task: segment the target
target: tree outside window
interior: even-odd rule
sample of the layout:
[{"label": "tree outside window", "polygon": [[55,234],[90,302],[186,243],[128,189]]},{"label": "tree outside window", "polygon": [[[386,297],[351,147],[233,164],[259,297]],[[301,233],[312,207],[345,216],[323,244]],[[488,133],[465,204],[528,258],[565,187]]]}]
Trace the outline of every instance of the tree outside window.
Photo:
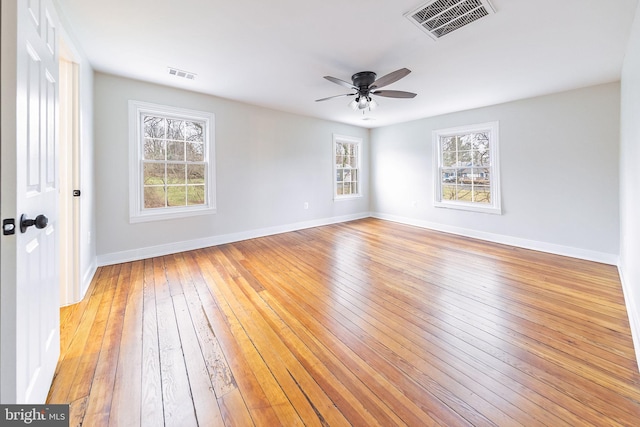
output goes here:
[{"label": "tree outside window", "polygon": [[215,212],[214,151],[213,134],[214,114],[134,101],[130,101],[131,153],[130,170],[130,221],[135,222],[180,217]]},{"label": "tree outside window", "polygon": [[435,175],[436,188],[435,195],[435,206],[496,213],[500,213],[500,204],[498,168],[498,122],[434,131],[434,156],[436,160]]}]

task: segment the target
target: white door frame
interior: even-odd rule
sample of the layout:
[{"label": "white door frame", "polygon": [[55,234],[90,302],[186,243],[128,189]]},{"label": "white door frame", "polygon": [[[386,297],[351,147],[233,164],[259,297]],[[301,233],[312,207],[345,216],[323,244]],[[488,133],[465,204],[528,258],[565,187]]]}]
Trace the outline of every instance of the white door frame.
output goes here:
[{"label": "white door frame", "polygon": [[61,255],[60,278],[60,302],[61,306],[77,303],[81,298],[80,261],[80,232],[81,208],[80,197],[72,195],[72,190],[80,189],[80,161],[81,155],[80,136],[79,93],[79,56],[64,29],[61,33],[60,54],[60,165],[60,251]]}]

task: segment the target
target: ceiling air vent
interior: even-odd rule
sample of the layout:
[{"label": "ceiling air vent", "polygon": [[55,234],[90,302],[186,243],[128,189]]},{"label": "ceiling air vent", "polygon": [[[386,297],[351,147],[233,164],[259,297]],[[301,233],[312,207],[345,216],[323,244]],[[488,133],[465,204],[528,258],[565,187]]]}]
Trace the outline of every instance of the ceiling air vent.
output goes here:
[{"label": "ceiling air vent", "polygon": [[404,16],[435,40],[479,19],[495,12],[493,7],[488,0],[435,0],[423,5],[416,9],[405,14]]},{"label": "ceiling air vent", "polygon": [[179,77],[188,79],[193,80],[195,79],[196,74],[189,72],[169,67],[168,70],[169,70],[169,74],[172,75]]}]

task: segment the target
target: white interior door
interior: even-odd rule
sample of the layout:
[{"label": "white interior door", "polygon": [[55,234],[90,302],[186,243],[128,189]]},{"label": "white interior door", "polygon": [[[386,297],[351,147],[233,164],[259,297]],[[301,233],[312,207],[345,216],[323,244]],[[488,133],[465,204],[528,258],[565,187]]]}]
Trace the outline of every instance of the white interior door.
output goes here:
[{"label": "white interior door", "polygon": [[[0,400],[4,403],[44,403],[52,380],[59,354],[59,256],[57,222],[58,218],[57,157],[58,117],[58,20],[50,0],[2,0],[2,112],[2,151],[0,170],[2,174],[1,205],[2,220],[15,218],[15,235],[3,235],[0,255],[1,271],[1,286],[0,373],[1,377]],[[39,220],[23,223],[27,227],[21,230],[20,224],[23,213],[28,220]]]}]

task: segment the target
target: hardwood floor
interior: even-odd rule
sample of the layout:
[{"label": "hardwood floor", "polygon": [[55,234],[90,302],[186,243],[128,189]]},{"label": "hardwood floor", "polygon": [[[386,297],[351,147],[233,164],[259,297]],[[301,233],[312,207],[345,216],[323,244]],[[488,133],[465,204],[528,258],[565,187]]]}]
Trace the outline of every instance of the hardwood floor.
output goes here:
[{"label": "hardwood floor", "polygon": [[62,310],[62,354],[49,398],[49,403],[71,403],[71,425],[91,426],[277,426],[407,425],[418,426],[637,426],[640,418],[640,381],[619,279],[615,267],[464,238],[373,219],[368,219],[289,233],[99,269],[85,301]]}]

